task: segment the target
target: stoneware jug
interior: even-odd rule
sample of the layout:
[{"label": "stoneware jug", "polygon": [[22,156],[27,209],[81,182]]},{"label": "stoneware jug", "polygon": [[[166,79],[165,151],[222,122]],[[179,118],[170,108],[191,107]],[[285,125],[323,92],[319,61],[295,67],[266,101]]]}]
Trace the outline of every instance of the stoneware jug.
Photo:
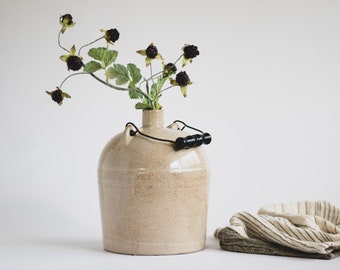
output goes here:
[{"label": "stoneware jug", "polygon": [[[116,253],[140,255],[159,255],[189,253],[201,250],[205,248],[208,196],[209,175],[206,159],[202,147],[197,147],[175,151],[173,144],[152,139],[139,134],[131,135],[132,126],[127,126],[123,132],[117,135],[108,142],[101,155],[98,168],[98,176],[103,235],[104,249]],[[163,110],[145,110],[143,114],[142,126],[139,130],[143,133],[154,137],[175,141],[178,137],[189,136],[186,132],[179,129],[177,124],[173,124],[168,127],[163,127]]]}]

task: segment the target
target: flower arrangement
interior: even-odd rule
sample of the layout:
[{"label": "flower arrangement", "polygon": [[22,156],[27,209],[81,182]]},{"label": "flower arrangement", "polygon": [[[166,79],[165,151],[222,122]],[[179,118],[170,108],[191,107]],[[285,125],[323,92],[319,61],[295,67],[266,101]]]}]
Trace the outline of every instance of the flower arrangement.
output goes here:
[{"label": "flower arrangement", "polygon": [[[152,110],[158,110],[162,108],[159,101],[164,92],[174,87],[179,87],[184,97],[187,97],[187,88],[192,82],[185,70],[177,72],[177,65],[180,60],[182,69],[195,58],[199,53],[197,46],[191,45],[184,45],[180,56],[173,62],[165,63],[163,58],[156,47],[152,42],[146,49],[138,50],[137,53],[145,57],[145,62],[146,68],[149,68],[150,73],[148,77],[143,77],[140,70],[135,64],[131,63],[124,65],[115,62],[119,52],[108,48],[118,41],[120,34],[117,29],[100,30],[103,34],[95,40],[80,47],[77,53],[75,44],[69,50],[62,46],[61,41],[61,35],[69,28],[75,25],[73,18],[70,14],[65,14],[59,18],[61,29],[58,34],[58,46],[67,53],[59,57],[62,61],[66,62],[68,71],[75,71],[71,75],[67,76],[55,90],[46,92],[54,101],[60,105],[63,103],[64,98],[72,97],[62,89],[65,82],[72,76],[83,74],[88,74],[101,83],[116,90],[128,92],[131,99],[138,99],[135,109]],[[87,53],[91,60],[85,63],[81,54],[82,49],[92,45],[101,40],[106,40],[106,47],[91,47]],[[162,67],[160,71],[153,73],[152,64],[153,60],[162,60]],[[104,80],[97,75],[100,70],[104,73]]]}]

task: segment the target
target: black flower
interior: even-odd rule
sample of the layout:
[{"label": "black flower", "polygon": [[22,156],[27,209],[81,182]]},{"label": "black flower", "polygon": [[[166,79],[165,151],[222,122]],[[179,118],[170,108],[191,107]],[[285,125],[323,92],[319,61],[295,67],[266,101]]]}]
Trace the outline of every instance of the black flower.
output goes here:
[{"label": "black flower", "polygon": [[152,59],[155,59],[156,58],[158,54],[158,50],[157,47],[152,44],[151,44],[147,47],[146,52],[146,56]]},{"label": "black flower", "polygon": [[157,47],[152,44],[154,43],[152,43],[146,48],[148,49],[142,50],[138,50],[137,53],[142,54],[140,55],[146,56],[145,62],[146,60],[146,66],[149,66],[152,60],[155,59],[163,59],[161,55],[158,51]]},{"label": "black flower", "polygon": [[192,84],[189,77],[185,71],[182,71],[177,74],[175,79],[170,79],[170,83],[173,85],[178,86],[180,86],[181,90],[182,93],[185,98],[187,95],[187,86],[191,84]]},{"label": "black flower", "polygon": [[67,58],[66,62],[67,62],[68,69],[70,69],[74,71],[78,71],[83,65],[83,63],[80,57],[79,56],[71,55]]},{"label": "black flower", "polygon": [[199,55],[198,47],[193,45],[185,45],[182,50],[183,50],[183,61],[182,66],[185,66],[189,60],[190,64],[191,63],[193,58],[194,58]]},{"label": "black flower", "polygon": [[199,55],[199,52],[197,46],[192,45],[188,45],[183,48],[184,53],[184,57],[188,59],[190,59],[194,58]]},{"label": "black flower", "polygon": [[105,36],[104,36],[107,42],[111,44],[115,44],[113,43],[116,42],[119,38],[120,34],[116,28],[115,29],[105,30],[107,31],[103,30],[100,30],[104,32],[105,32]]},{"label": "black flower", "polygon": [[61,33],[63,33],[67,30],[66,29],[75,25],[75,22],[73,22],[73,19],[71,15],[70,14],[66,14],[62,16],[60,16],[59,21],[60,19],[60,23],[62,26]]},{"label": "black flower", "polygon": [[63,61],[67,63],[68,70],[71,70],[76,71],[80,70],[83,65],[82,59],[80,56],[76,55],[76,50],[74,44],[70,51],[70,53],[66,55],[63,55],[59,58]]},{"label": "black flower", "polygon": [[52,100],[59,104],[60,105],[62,104],[63,98],[64,98],[62,94],[62,90],[59,89],[54,91],[51,94]]},{"label": "black flower", "polygon": [[166,77],[176,73],[177,69],[176,65],[172,63],[167,63],[169,64],[164,65],[163,70],[163,76]]},{"label": "black flower", "polygon": [[190,81],[190,79],[186,72],[184,71],[179,72],[176,76],[176,81],[178,85],[183,87],[188,85]]},{"label": "black flower", "polygon": [[57,86],[56,90],[52,91],[53,92],[46,91],[47,94],[51,96],[52,100],[59,104],[60,105],[62,105],[63,99],[66,98],[71,98],[71,96],[65,92],[64,92],[58,87]]}]

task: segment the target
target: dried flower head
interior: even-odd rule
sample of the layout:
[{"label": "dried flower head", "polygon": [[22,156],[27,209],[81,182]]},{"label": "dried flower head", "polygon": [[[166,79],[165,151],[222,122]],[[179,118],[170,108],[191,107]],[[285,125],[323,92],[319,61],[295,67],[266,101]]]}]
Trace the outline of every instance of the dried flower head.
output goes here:
[{"label": "dried flower head", "polygon": [[184,71],[179,72],[176,76],[176,81],[178,85],[183,87],[188,85],[190,83],[190,79],[186,72]]},{"label": "dried flower head", "polygon": [[73,19],[71,15],[70,14],[67,14],[60,16],[59,20],[61,25],[62,25],[61,33],[63,33],[67,30],[66,29],[71,27],[75,25],[75,22],[73,22]]},{"label": "dried flower head", "polygon": [[172,63],[169,63],[163,66],[163,75],[164,77],[169,76],[176,73],[177,69],[176,65]]},{"label": "dried flower head", "polygon": [[163,58],[159,52],[158,51],[157,47],[152,44],[154,43],[152,43],[144,50],[138,50],[137,53],[142,54],[140,55],[146,56],[145,63],[146,61],[146,66],[149,66],[152,60],[155,59],[159,59],[163,60]]},{"label": "dried flower head", "polygon": [[187,64],[188,60],[191,64],[192,63],[192,59],[199,55],[198,47],[193,45],[185,45],[182,50],[183,50],[183,60],[182,65],[183,67]]},{"label": "dried flower head", "polygon": [[76,51],[75,46],[74,44],[71,49],[69,54],[65,55],[63,55],[59,58],[63,61],[67,63],[68,70],[71,70],[76,71],[80,70],[83,65],[82,59],[80,56],[76,55]]},{"label": "dried flower head", "polygon": [[191,84],[192,84],[189,77],[185,71],[182,71],[177,74],[175,79],[171,79],[170,81],[172,85],[179,86],[180,86],[181,91],[184,97],[188,96],[187,95],[187,86]]},{"label": "dried flower head", "polygon": [[56,87],[56,90],[49,92],[51,91],[46,91],[47,94],[51,96],[52,100],[59,104],[60,105],[62,105],[63,99],[66,98],[71,98],[71,96],[65,92],[64,92],[58,87]]},{"label": "dried flower head", "polygon": [[101,31],[105,33],[105,38],[108,43],[113,44],[119,39],[120,34],[116,28],[107,30],[101,29]]}]

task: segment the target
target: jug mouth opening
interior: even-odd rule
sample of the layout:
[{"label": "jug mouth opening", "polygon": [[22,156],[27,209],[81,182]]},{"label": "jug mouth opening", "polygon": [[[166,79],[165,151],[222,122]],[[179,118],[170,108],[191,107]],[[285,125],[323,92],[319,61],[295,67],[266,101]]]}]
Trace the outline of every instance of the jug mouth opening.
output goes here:
[{"label": "jug mouth opening", "polygon": [[145,127],[163,127],[164,123],[162,122],[164,121],[163,118],[164,117],[163,110],[143,110],[142,119],[142,126]]}]

